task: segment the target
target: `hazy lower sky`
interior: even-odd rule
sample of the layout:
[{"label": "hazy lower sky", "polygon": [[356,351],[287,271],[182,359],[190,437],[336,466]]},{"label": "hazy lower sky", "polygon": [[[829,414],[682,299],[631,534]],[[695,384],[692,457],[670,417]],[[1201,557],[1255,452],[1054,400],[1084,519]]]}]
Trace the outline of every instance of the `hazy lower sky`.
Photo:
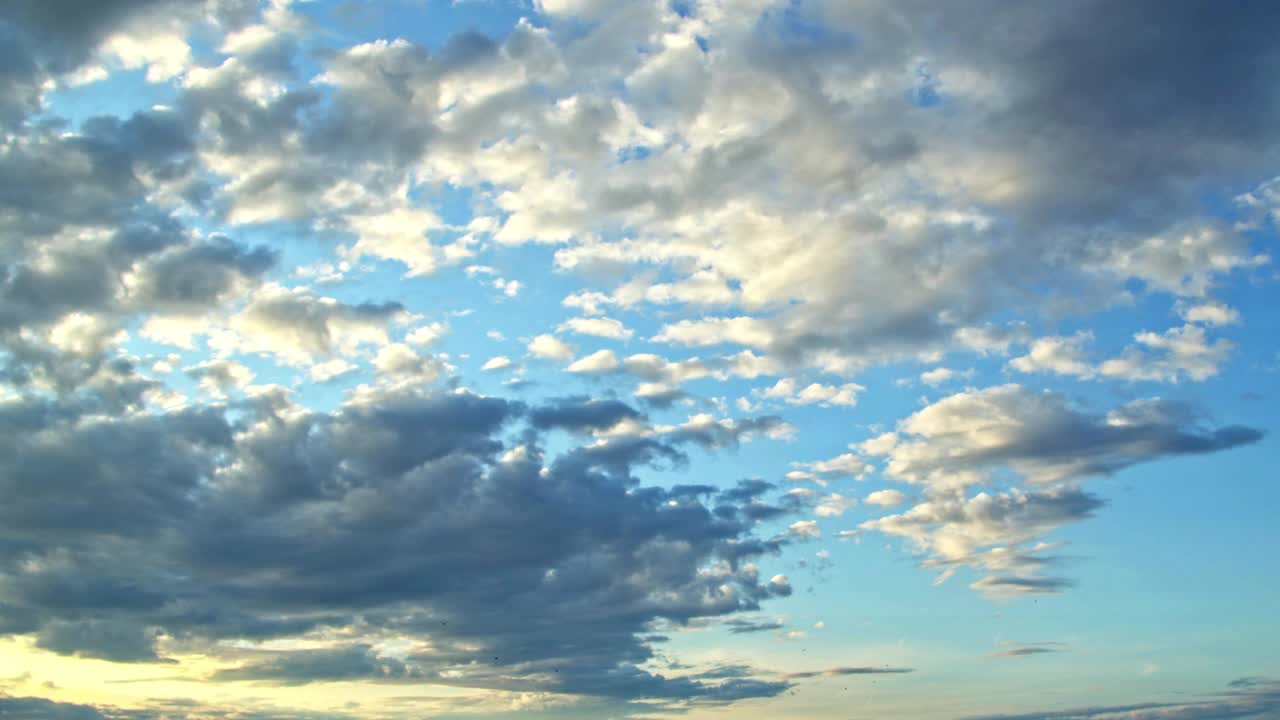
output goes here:
[{"label": "hazy lower sky", "polygon": [[1261,720],[1280,717],[1279,439],[1280,6],[1266,1],[1010,0],[6,0],[0,4],[0,717],[31,720],[795,718],[817,720]]}]

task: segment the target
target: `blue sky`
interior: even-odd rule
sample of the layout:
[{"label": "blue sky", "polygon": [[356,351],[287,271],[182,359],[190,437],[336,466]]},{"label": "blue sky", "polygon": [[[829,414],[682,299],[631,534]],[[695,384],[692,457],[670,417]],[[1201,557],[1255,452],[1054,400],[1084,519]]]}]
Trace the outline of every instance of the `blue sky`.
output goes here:
[{"label": "blue sky", "polygon": [[1280,320],[1275,317],[1280,98],[1273,82],[1279,13],[1263,4],[954,2],[486,0],[122,0],[93,4],[18,0],[0,11],[0,263],[0,715],[20,717],[877,718],[1269,718],[1280,712],[1274,467]]}]

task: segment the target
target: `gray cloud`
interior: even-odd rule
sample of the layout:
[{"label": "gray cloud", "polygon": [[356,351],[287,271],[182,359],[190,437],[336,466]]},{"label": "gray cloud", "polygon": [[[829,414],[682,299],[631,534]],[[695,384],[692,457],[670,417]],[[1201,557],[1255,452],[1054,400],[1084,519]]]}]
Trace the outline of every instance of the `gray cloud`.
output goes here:
[{"label": "gray cloud", "polygon": [[154,648],[154,632],[138,625],[107,620],[94,620],[75,622],[54,621],[45,625],[36,637],[36,646],[57,653],[109,660],[116,662],[153,662],[161,661]]},{"label": "gray cloud", "polygon": [[157,637],[183,641],[295,636],[322,625],[394,632],[429,641],[433,649],[394,659],[367,645],[249,660],[216,678],[299,684],[353,678],[393,681],[417,678],[469,687],[723,702],[782,691],[787,685],[744,678],[717,681],[664,677],[636,667],[653,656],[647,638],[655,622],[681,623],[754,609],[786,589],[762,580],[747,560],[779,549],[749,536],[755,520],[730,510],[750,498],[739,493],[721,497],[715,513],[687,491],[635,486],[630,467],[679,453],[655,438],[618,448],[582,447],[545,463],[531,430],[520,433],[522,451],[503,457],[502,429],[534,420],[520,403],[458,392],[381,398],[324,414],[270,402],[248,407],[249,417],[232,424],[217,406],[114,420],[83,416],[77,406],[7,404],[0,437],[10,445],[0,480],[23,504],[9,507],[0,543],[21,543],[46,559],[36,569],[14,559],[0,569],[0,597],[16,632],[36,630],[39,646],[59,652],[124,661],[157,661]]},{"label": "gray cloud", "polygon": [[1001,649],[991,653],[991,657],[1026,657],[1047,654],[1066,652],[1069,648],[1065,643],[1053,642],[1022,643],[1018,642],[1001,642]]},{"label": "gray cloud", "polygon": [[1082,707],[1073,709],[972,717],[966,720],[1266,720],[1280,714],[1280,683],[1255,681],[1241,685],[1233,682],[1230,690],[1212,695],[1200,700],[1140,703],[1129,705]]},{"label": "gray cloud", "polygon": [[733,618],[722,623],[733,634],[749,634],[776,630],[786,627],[784,623],[778,620],[770,619]]},{"label": "gray cloud", "polygon": [[559,399],[531,410],[529,417],[531,423],[535,428],[542,429],[560,428],[574,432],[581,432],[589,430],[607,430],[624,420],[639,420],[643,415],[624,403],[614,400],[598,400],[581,397]]},{"label": "gray cloud", "polygon": [[839,667],[823,670],[788,673],[783,676],[789,679],[805,679],[817,677],[833,677],[859,675],[902,674],[914,672],[914,669],[883,666],[881,667]]},{"label": "gray cloud", "polygon": [[409,680],[421,677],[399,659],[378,655],[369,645],[354,645],[335,649],[290,651],[269,659],[251,663],[234,669],[221,670],[214,674],[213,680],[247,680],[257,682],[290,685],[349,680]]}]

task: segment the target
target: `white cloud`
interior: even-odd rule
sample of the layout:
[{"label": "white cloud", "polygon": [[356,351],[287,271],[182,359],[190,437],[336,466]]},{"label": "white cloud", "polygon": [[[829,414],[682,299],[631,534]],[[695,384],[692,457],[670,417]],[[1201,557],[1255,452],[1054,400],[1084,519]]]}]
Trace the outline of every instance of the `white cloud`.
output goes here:
[{"label": "white cloud", "polygon": [[618,320],[601,317],[580,317],[570,319],[561,324],[558,329],[562,332],[566,331],[584,335],[623,340],[630,339],[634,333]]},{"label": "white cloud", "polygon": [[899,491],[891,489],[880,490],[870,493],[864,500],[864,504],[885,507],[891,507],[903,504],[908,500],[907,496],[903,493]]},{"label": "white cloud", "polygon": [[958,371],[944,367],[938,367],[921,373],[920,378],[921,382],[932,387],[936,387],[961,377],[970,377],[974,374],[972,370],[966,371]]},{"label": "white cloud", "polygon": [[825,406],[833,405],[851,407],[856,406],[858,393],[866,389],[862,386],[852,383],[847,383],[839,386],[811,383],[802,387],[792,378],[783,378],[770,387],[753,392],[763,397],[781,399],[790,404],[797,405],[819,404]]},{"label": "white cloud", "polygon": [[522,283],[516,280],[511,280],[500,278],[496,278],[492,283],[494,288],[502,291],[505,296],[510,297],[514,297],[518,295],[523,286]]},{"label": "white cloud", "polygon": [[832,493],[823,497],[815,507],[815,513],[821,517],[838,517],[842,516],[849,510],[857,506],[858,502],[857,498],[847,497],[837,493]]},{"label": "white cloud", "polygon": [[349,373],[357,369],[356,365],[343,358],[333,358],[313,365],[308,369],[311,379],[316,382],[325,382]]},{"label": "white cloud", "polygon": [[[852,477],[860,480],[870,470],[870,466],[858,455],[853,453],[846,453],[828,460],[808,462],[791,462],[793,467],[803,471],[805,475],[825,480],[844,477]],[[789,479],[808,479],[800,476],[793,477],[789,474]]]},{"label": "white cloud", "polygon": [[1039,338],[1033,341],[1027,354],[1009,361],[1009,366],[1023,373],[1049,372],[1062,375],[1071,375],[1085,378],[1093,376],[1095,370],[1087,359],[1083,345],[1092,340],[1092,334],[1088,332],[1079,332],[1072,336],[1063,336]]},{"label": "white cloud", "polygon": [[[1100,415],[1078,411],[1061,395],[1007,385],[954,394],[925,407],[900,422],[896,432],[883,434],[858,446],[869,455],[885,457],[887,478],[923,486],[925,497],[904,512],[863,523],[859,527],[905,538],[928,557],[923,566],[941,570],[943,580],[964,564],[990,573],[973,586],[992,596],[1059,591],[1070,582],[1043,574],[1052,561],[1044,552],[1053,548],[1039,539],[1060,526],[1087,518],[1104,503],[1079,487],[1090,476],[1110,474],[1134,464],[1171,455],[1211,452],[1258,440],[1258,431],[1237,427],[1214,430],[1203,427],[1187,407],[1157,399],[1133,401]],[[1026,486],[971,494],[972,488],[996,482]],[[906,498],[895,492],[867,504],[896,504]]]},{"label": "white cloud", "polygon": [[610,372],[619,367],[616,355],[612,350],[602,349],[581,358],[572,363],[565,369],[569,372],[574,373],[590,374]]},{"label": "white cloud", "polygon": [[438,322],[434,322],[427,325],[421,326],[410,331],[405,337],[405,341],[411,345],[424,346],[429,346],[438,342],[448,331],[448,327],[442,323]]},{"label": "white cloud", "polygon": [[496,356],[487,360],[483,365],[481,369],[485,371],[496,371],[510,368],[515,366],[515,363],[507,357],[503,356]]},{"label": "white cloud", "polygon": [[1224,339],[1209,341],[1202,326],[1189,324],[1181,327],[1172,328],[1161,334],[1145,331],[1134,336],[1136,343],[1125,349],[1119,357],[1103,362],[1099,368],[1101,375],[1129,380],[1176,382],[1184,378],[1196,381],[1203,381],[1218,374],[1220,368],[1226,361],[1234,348],[1234,344]]},{"label": "white cloud", "polygon": [[397,261],[406,267],[405,277],[421,276],[430,274],[447,261],[443,250],[433,245],[426,236],[428,232],[441,226],[441,220],[431,211],[414,207],[394,207],[384,211],[362,215],[348,215],[347,220],[351,230],[360,238],[345,252],[352,261],[368,256]]},{"label": "white cloud", "polygon": [[570,361],[574,358],[575,349],[570,345],[549,334],[541,334],[532,339],[528,344],[528,350],[533,357],[558,360],[566,362]]},{"label": "white cloud", "polygon": [[756,318],[742,316],[730,318],[706,318],[699,320],[685,320],[664,326],[653,339],[658,342],[664,342],[692,346],[704,346],[725,343],[734,343],[756,348],[767,348],[773,339],[773,333],[768,324]]},{"label": "white cloud", "polygon": [[1238,311],[1224,304],[1215,302],[1208,302],[1194,305],[1179,305],[1178,310],[1183,319],[1189,323],[1197,323],[1212,326],[1219,326],[1237,324],[1241,319]]},{"label": "white cloud", "polygon": [[810,520],[802,520],[791,523],[788,528],[787,534],[793,537],[808,539],[817,539],[821,537],[822,533],[816,521]]}]

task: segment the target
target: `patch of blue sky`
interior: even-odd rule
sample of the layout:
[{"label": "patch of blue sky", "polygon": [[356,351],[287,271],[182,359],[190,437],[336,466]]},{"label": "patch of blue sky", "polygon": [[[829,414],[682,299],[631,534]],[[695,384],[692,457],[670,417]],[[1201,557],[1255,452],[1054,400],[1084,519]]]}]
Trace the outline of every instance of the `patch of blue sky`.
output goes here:
[{"label": "patch of blue sky", "polygon": [[639,145],[629,145],[618,149],[616,156],[619,164],[643,160],[651,156],[653,151],[650,147]]},{"label": "patch of blue sky", "polygon": [[147,82],[145,69],[132,70],[116,70],[104,79],[73,86],[61,86],[45,94],[45,118],[60,118],[68,122],[71,128],[77,128],[89,118],[106,115],[127,119],[136,112],[157,106],[171,105],[177,96],[177,88],[170,82]]},{"label": "patch of blue sky", "polygon": [[808,13],[804,0],[792,0],[781,9],[771,8],[760,14],[755,30],[757,38],[768,45],[808,54],[850,49],[858,44],[854,33],[832,27],[822,22],[820,18]]},{"label": "patch of blue sky", "polygon": [[916,106],[927,108],[938,106],[943,103],[943,95],[941,91],[941,84],[927,62],[920,62],[914,70],[915,83],[908,93],[909,98]]},{"label": "patch of blue sky", "polygon": [[345,45],[356,44],[373,40],[403,38],[435,51],[443,48],[454,35],[468,31],[476,31],[498,41],[507,36],[520,18],[532,15],[531,8],[525,3],[513,0],[354,0],[346,3],[303,3],[296,6],[295,11],[313,20]]}]

